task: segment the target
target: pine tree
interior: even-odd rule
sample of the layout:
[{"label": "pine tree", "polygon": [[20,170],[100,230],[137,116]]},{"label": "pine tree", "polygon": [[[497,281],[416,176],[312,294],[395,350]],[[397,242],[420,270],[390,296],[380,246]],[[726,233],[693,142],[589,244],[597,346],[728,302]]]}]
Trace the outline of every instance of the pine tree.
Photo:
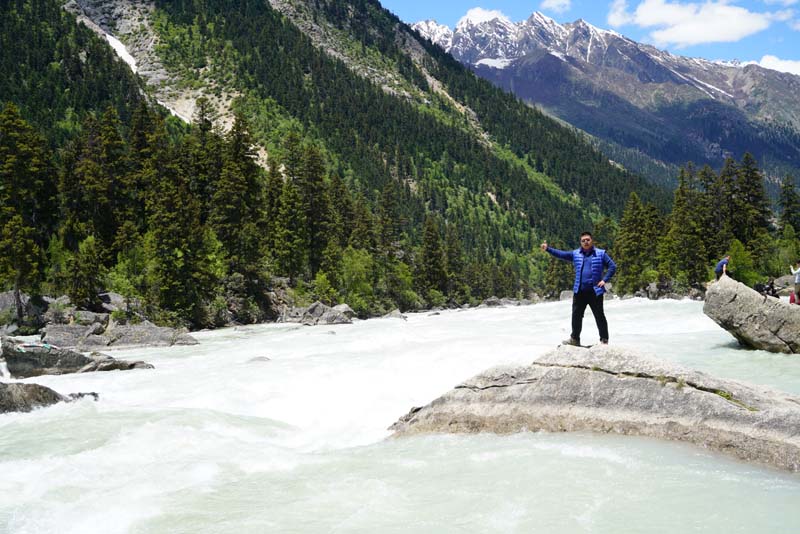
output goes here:
[{"label": "pine tree", "polygon": [[308,236],[309,242],[308,259],[309,267],[313,277],[321,265],[324,251],[329,239],[331,210],[329,202],[328,191],[325,181],[325,163],[321,151],[314,144],[307,146],[302,156],[297,184],[301,195],[302,208],[308,225]]},{"label": "pine tree", "polygon": [[641,287],[644,281],[644,274],[651,260],[648,256],[648,250],[649,245],[646,241],[645,209],[636,193],[632,192],[629,197],[624,210],[615,242],[613,256],[618,266],[618,272],[616,285],[620,293],[632,292]]},{"label": "pine tree", "polygon": [[3,222],[0,232],[0,279],[5,284],[10,283],[13,293],[18,321],[23,322],[24,310],[21,295],[22,289],[35,289],[40,279],[39,260],[41,252],[34,239],[34,231],[32,227],[26,226],[20,214],[11,214],[8,208],[3,207],[0,211],[0,218]]},{"label": "pine tree", "polygon": [[331,238],[337,240],[340,247],[345,247],[349,239],[351,230],[351,225],[354,218],[353,198],[345,183],[338,173],[333,173],[330,179],[328,191],[332,213],[331,218],[331,229],[330,234]]},{"label": "pine tree", "polygon": [[[265,217],[264,186],[259,169],[255,161],[253,142],[244,117],[237,113],[232,127],[225,140],[224,160],[219,179],[214,186],[210,219],[211,226],[226,251],[229,273],[239,273],[245,276],[248,286],[259,285],[258,281],[263,273],[263,261],[262,246],[264,239],[262,232]],[[249,286],[246,290],[250,291],[255,288]]]},{"label": "pine tree", "polygon": [[349,245],[356,249],[363,249],[371,252],[375,251],[376,246],[376,242],[374,218],[367,205],[366,199],[361,194],[357,194],[353,203],[353,217],[352,230],[348,241]]},{"label": "pine tree", "polygon": [[702,230],[697,219],[700,193],[690,188],[686,173],[682,170],[673,204],[673,210],[670,216],[668,230],[661,241],[659,247],[659,271],[661,275],[676,280],[680,284],[686,286],[699,286],[707,278],[706,253],[703,243]]},{"label": "pine tree", "polygon": [[0,114],[0,229],[0,284],[12,287],[15,297],[18,319],[22,320],[21,290],[36,290],[42,274],[41,250],[44,244],[54,217],[54,198],[55,188],[52,182],[48,155],[43,140],[20,115],[18,109],[12,104],[6,104]]},{"label": "pine tree", "polygon": [[93,309],[99,304],[98,294],[103,290],[105,271],[101,259],[102,254],[99,245],[94,236],[88,236],[79,244],[78,251],[70,259],[68,266],[68,294],[73,304],[80,308]]},{"label": "pine tree", "polygon": [[781,184],[779,203],[781,209],[781,213],[779,221],[780,226],[783,230],[789,225],[796,231],[800,230],[800,194],[798,194],[793,176],[787,175],[783,180]]},{"label": "pine tree", "polygon": [[[197,99],[193,120],[194,126],[186,141],[188,149],[191,183],[191,191],[201,200],[202,206],[201,223],[205,223],[210,213],[216,184],[222,174],[223,160],[229,161],[241,156],[251,160],[254,155],[245,148],[234,148],[226,147],[221,135],[214,127],[213,121],[215,117],[213,109],[207,98],[203,97]],[[229,141],[241,143],[249,142],[248,133],[242,122],[235,124],[243,119],[237,114],[234,119],[235,122],[230,134]],[[230,155],[225,158],[222,152],[227,148]],[[249,165],[244,160],[243,165]]]},{"label": "pine tree", "polygon": [[720,258],[724,253],[733,237],[729,220],[724,215],[728,211],[722,207],[726,202],[724,196],[720,179],[709,166],[705,165],[701,170],[698,176],[699,185],[701,190],[699,213],[701,227],[704,229],[702,236],[707,255],[707,261]]},{"label": "pine tree", "polygon": [[445,258],[447,283],[446,286],[446,292],[448,296],[459,301],[464,299],[469,292],[468,288],[464,287],[464,282],[463,282],[465,263],[463,246],[458,231],[455,224],[451,223],[446,226],[445,239]]},{"label": "pine tree", "polygon": [[275,246],[275,235],[277,226],[277,222],[280,212],[280,201],[283,189],[283,185],[284,181],[280,171],[280,163],[276,156],[270,159],[265,192],[264,230],[266,245],[271,254],[274,250]]},{"label": "pine tree", "polygon": [[419,285],[427,295],[433,290],[444,294],[447,289],[446,261],[437,219],[433,214],[428,214],[425,221],[423,231],[422,244],[418,266]]},{"label": "pine tree", "polygon": [[280,273],[289,276],[291,283],[303,273],[307,264],[308,246],[308,231],[300,193],[293,180],[289,179],[284,183],[280,202],[280,212],[276,223],[274,255]]},{"label": "pine tree", "polygon": [[744,233],[747,219],[746,214],[748,210],[743,204],[742,194],[739,189],[740,183],[738,166],[733,158],[727,158],[719,175],[715,189],[720,196],[720,209],[718,215],[722,220],[721,226],[729,230],[733,238],[741,240]]},{"label": "pine tree", "polygon": [[738,189],[741,199],[739,207],[741,211],[737,214],[741,217],[740,239],[747,246],[762,231],[768,230],[771,213],[764,187],[762,175],[753,156],[749,152],[744,155],[738,170]]},{"label": "pine tree", "polygon": [[190,179],[178,163],[180,161],[166,143],[166,132],[163,123],[159,123],[150,138],[150,144],[154,148],[150,160],[146,163],[144,171],[150,190],[147,195],[148,232],[145,238],[145,248],[148,265],[148,299],[151,304],[169,312],[163,319],[176,322],[190,321],[197,326],[203,324],[202,303],[225,270],[218,265],[218,242],[212,232],[200,222],[200,200],[191,192]]},{"label": "pine tree", "polygon": [[399,194],[396,182],[390,179],[384,186],[381,195],[376,214],[378,222],[378,244],[380,252],[387,256],[397,257],[401,247],[401,242],[402,224],[399,207]]}]

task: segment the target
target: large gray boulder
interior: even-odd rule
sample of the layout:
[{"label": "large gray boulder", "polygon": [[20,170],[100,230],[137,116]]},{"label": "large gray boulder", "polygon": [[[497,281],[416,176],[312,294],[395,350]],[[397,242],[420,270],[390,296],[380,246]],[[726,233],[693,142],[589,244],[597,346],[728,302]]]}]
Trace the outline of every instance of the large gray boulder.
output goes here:
[{"label": "large gray boulder", "polygon": [[800,353],[800,306],[793,306],[779,299],[765,296],[727,276],[723,276],[720,280],[710,285],[707,289],[703,312],[735,337],[741,345],[752,348],[782,353]]},{"label": "large gray boulder", "polygon": [[149,346],[158,347],[178,345],[197,345],[198,341],[190,335],[186,329],[178,329],[157,326],[147,320],[136,324],[129,323],[121,324],[110,320],[109,326],[102,335],[109,340],[108,346],[112,347],[135,346]]},{"label": "large gray boulder", "polygon": [[305,308],[297,308],[287,307],[284,311],[281,318],[281,322],[292,322],[301,323],[307,326],[345,324],[351,324],[352,320],[347,311],[353,313],[349,306],[345,305],[343,309],[332,308],[318,301]]},{"label": "large gray boulder", "polygon": [[17,412],[28,412],[36,408],[48,406],[60,402],[69,402],[78,398],[90,396],[97,400],[99,395],[95,393],[80,393],[67,396],[62,395],[49,388],[36,384],[8,383],[0,383],[0,413]]},{"label": "large gray boulder", "polygon": [[[43,329],[42,342],[62,348],[74,348],[78,350],[91,350],[100,347],[159,346],[186,345],[195,345],[199,343],[184,329],[175,329],[167,327],[159,327],[147,321],[135,324],[119,324],[112,320],[108,322],[108,326],[100,322],[96,322],[86,325],[77,323],[67,324],[49,324]],[[107,314],[83,315],[83,322],[108,320]],[[92,312],[81,312],[87,314]]]},{"label": "large gray boulder", "polygon": [[356,316],[355,312],[348,304],[345,303],[334,306],[332,309],[343,314],[348,318],[351,319]]},{"label": "large gray boulder", "polygon": [[48,344],[28,344],[18,343],[8,338],[3,338],[1,342],[2,348],[2,356],[5,360],[10,375],[15,378],[24,378],[43,375],[52,375],[98,371],[141,369],[153,369],[152,365],[142,361],[134,361],[118,360],[106,355],[98,353],[93,353],[88,356],[68,349],[55,347]]},{"label": "large gray boulder", "polygon": [[796,472],[800,470],[800,398],[730,380],[723,380],[670,363],[643,357],[628,349],[599,345],[589,349],[564,345],[526,366],[493,368],[473,377],[423,408],[414,408],[391,427],[396,436],[424,433],[474,433],[481,432],[508,433],[524,431],[588,431],[646,436],[688,442],[727,453],[744,460],[759,462]]}]

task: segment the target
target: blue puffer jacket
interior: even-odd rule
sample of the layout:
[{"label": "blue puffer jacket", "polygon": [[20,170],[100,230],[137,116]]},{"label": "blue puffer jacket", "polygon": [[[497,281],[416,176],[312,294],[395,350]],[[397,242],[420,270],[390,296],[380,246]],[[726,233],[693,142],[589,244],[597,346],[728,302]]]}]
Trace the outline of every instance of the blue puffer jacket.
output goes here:
[{"label": "blue puffer jacket", "polygon": [[[612,278],[616,270],[616,265],[610,257],[606,253],[604,249],[594,248],[589,255],[584,255],[580,248],[570,251],[564,251],[548,246],[547,252],[560,259],[567,261],[572,261],[575,271],[575,280],[573,288],[573,293],[578,293],[581,282],[581,271],[585,258],[589,258],[591,262],[592,285],[597,296],[605,293],[605,289],[596,285],[602,280],[607,282]],[[608,267],[604,278],[603,274],[604,267]]]}]

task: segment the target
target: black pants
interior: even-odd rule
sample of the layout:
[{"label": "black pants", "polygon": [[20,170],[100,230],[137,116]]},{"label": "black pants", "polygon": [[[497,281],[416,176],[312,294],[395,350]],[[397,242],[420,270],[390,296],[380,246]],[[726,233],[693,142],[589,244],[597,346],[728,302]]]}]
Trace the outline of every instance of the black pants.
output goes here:
[{"label": "black pants", "polygon": [[608,326],[603,307],[603,295],[596,295],[593,289],[587,289],[573,295],[572,316],[572,332],[571,337],[576,340],[580,341],[580,337],[585,310],[588,305],[591,309],[596,321],[601,340],[608,340],[609,336],[608,331]]}]

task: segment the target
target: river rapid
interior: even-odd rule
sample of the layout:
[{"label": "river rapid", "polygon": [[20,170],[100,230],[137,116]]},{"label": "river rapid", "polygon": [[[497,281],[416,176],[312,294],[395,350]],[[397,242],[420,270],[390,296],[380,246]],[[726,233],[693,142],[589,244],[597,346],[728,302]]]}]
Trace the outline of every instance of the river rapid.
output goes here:
[{"label": "river rapid", "polygon": [[[702,532],[751,533],[800,532],[800,476],[748,464],[694,446],[636,437],[588,434],[438,435],[387,440],[387,427],[414,406],[424,405],[474,374],[497,364],[528,363],[568,337],[570,302],[409,315],[407,320],[379,319],[338,326],[261,325],[197,333],[200,346],[112,351],[113,357],[149,361],[156,369],[32,378],[24,381],[44,384],[62,393],[96,391],[101,401],[82,400],[29,413],[0,415],[0,533],[338,533],[409,532],[432,533],[535,532],[539,533]],[[800,357],[741,350],[731,336],[702,314],[702,302],[629,300],[606,301],[612,341],[722,377],[734,378],[800,395]],[[588,309],[582,340],[596,343],[598,334]]]}]

